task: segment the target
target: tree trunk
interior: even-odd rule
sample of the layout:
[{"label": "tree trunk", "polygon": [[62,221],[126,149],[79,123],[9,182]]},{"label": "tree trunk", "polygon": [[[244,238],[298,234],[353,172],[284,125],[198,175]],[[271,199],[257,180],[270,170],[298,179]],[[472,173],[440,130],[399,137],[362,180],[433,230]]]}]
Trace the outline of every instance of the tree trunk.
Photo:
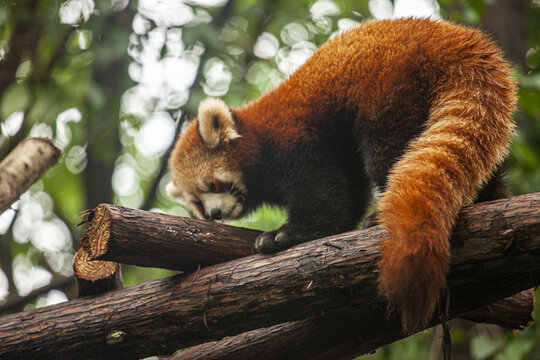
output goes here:
[{"label": "tree trunk", "polygon": [[[40,358],[113,358],[117,359],[140,358],[151,355],[171,353],[178,349],[254,329],[290,321],[320,316],[336,319],[341,315],[349,321],[342,324],[342,330],[355,332],[360,340],[357,354],[363,353],[405,336],[395,315],[387,317],[387,304],[376,293],[377,263],[380,239],[388,236],[383,227],[378,226],[369,229],[328,237],[299,245],[274,255],[255,255],[204,268],[196,272],[153,281],[110,292],[98,297],[89,297],[22,313],[4,316],[0,325],[0,355],[1,359]],[[479,204],[465,209],[454,231],[452,260],[448,283],[451,298],[449,316],[454,317],[537,285],[540,281],[540,194],[536,193],[514,198]]]},{"label": "tree trunk", "polygon": [[19,143],[16,148],[5,157],[0,164],[0,214],[4,212],[23,193],[46,172],[49,167],[56,163],[62,152],[55,147],[50,139],[40,138],[27,138]]}]

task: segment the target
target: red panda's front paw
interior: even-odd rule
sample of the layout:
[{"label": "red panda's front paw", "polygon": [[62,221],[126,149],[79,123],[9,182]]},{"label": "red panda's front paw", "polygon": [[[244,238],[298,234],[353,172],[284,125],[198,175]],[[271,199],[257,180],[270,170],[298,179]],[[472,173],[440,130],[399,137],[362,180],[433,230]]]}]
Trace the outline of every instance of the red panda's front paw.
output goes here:
[{"label": "red panda's front paw", "polygon": [[277,230],[273,231],[265,232],[258,237],[255,242],[255,248],[258,253],[273,253],[279,250],[286,248],[290,246],[290,242],[288,236],[286,232],[282,230]]}]

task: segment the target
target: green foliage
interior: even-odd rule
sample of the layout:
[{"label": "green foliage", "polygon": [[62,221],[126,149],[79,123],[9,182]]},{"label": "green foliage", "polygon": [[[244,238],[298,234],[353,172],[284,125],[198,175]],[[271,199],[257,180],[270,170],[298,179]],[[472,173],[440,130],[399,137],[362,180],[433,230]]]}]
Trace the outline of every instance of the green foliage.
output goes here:
[{"label": "green foliage", "polygon": [[268,231],[273,230],[278,228],[285,222],[286,216],[284,210],[276,207],[267,206],[263,206],[253,213],[240,220],[234,221],[230,223],[231,225],[244,227],[264,231]]},{"label": "green foliage", "polygon": [[[369,18],[375,3],[394,4],[390,1],[326,0],[272,1],[232,0],[232,6],[205,7],[193,2],[174,1],[165,9],[156,1],[150,10],[120,1],[84,1],[96,8],[91,11],[76,11],[70,20],[63,11],[78,2],[54,0],[0,2],[0,70],[10,55],[21,54],[12,79],[3,90],[0,80],[0,159],[23,138],[30,135],[50,136],[63,148],[63,159],[19,201],[17,215],[4,215],[0,221],[6,229],[0,239],[0,254],[11,254],[11,264],[0,255],[1,265],[14,294],[16,282],[11,274],[21,272],[17,265],[23,261],[52,275],[65,274],[80,236],[80,212],[103,202],[153,209],[181,216],[190,216],[187,206],[167,197],[163,187],[171,179],[166,169],[167,141],[159,139],[173,132],[180,114],[194,115],[201,100],[209,95],[222,97],[233,106],[245,103],[268,91],[289,75],[315,48],[346,27]],[[518,127],[508,161],[508,176],[515,194],[540,191],[540,7],[537,0],[522,0],[523,24],[501,24],[503,31],[522,25],[528,44],[521,63],[516,65],[519,93]],[[466,357],[473,359],[540,359],[539,330],[535,323],[515,335],[503,331],[487,332],[479,325],[457,323],[450,334],[456,347],[465,349]],[[365,359],[427,359],[438,351],[441,335],[431,329],[380,349]],[[440,0],[441,17],[480,26],[500,1],[476,0]],[[265,207],[233,224],[263,230],[275,229],[283,223],[286,214],[280,209]],[[37,240],[42,225],[52,225],[59,231],[66,225],[70,233],[65,246],[45,252]],[[170,275],[170,271],[124,266],[125,285]],[[35,35],[32,41],[22,41],[15,30],[22,25]],[[173,16],[166,16],[176,8],[181,9]],[[38,303],[47,304],[45,295]],[[166,66],[172,67],[164,77]]]}]

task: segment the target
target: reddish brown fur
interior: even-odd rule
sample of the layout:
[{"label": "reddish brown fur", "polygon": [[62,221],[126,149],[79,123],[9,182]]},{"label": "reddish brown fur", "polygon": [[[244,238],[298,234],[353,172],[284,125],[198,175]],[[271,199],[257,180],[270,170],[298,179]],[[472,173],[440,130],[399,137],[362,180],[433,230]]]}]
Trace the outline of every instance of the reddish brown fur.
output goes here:
[{"label": "reddish brown fur", "polygon": [[[232,110],[242,138],[224,150],[211,150],[220,157],[205,158],[209,152],[201,143],[196,126],[192,124],[178,143],[170,166],[187,176],[196,172],[201,162],[211,167],[223,160],[231,168],[246,173],[259,157],[263,144],[272,143],[280,153],[293,156],[299,144],[317,144],[321,135],[320,128],[329,124],[339,124],[341,111],[354,116],[356,134],[373,133],[382,137],[396,135],[391,130],[402,106],[408,108],[400,126],[417,131],[403,136],[413,136],[399,159],[385,155],[383,167],[391,168],[390,174],[372,175],[369,162],[377,163],[377,150],[366,158],[366,170],[372,181],[385,188],[379,203],[381,223],[388,229],[389,237],[381,242],[379,292],[400,309],[404,327],[413,330],[430,320],[444,286],[450,258],[449,236],[460,207],[470,203],[504,157],[513,127],[511,116],[515,102],[515,87],[511,79],[511,70],[494,44],[478,31],[446,22],[423,19],[399,19],[401,20],[368,22],[341,35],[323,45],[300,69],[278,87],[247,106]],[[177,154],[195,153],[201,154],[188,159],[197,159],[198,164],[187,163]],[[425,115],[427,122],[421,127],[414,121]],[[395,116],[387,121],[385,113]]]}]

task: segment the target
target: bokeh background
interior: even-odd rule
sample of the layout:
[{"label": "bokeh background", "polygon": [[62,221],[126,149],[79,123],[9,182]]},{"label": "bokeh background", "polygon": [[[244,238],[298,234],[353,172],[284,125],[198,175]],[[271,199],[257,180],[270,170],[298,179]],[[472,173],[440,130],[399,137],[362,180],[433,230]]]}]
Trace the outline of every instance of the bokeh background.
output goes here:
[{"label": "bokeh background", "polygon": [[[207,96],[221,97],[230,105],[240,105],[254,99],[277,85],[303,63],[317,47],[331,37],[367,19],[420,16],[452,20],[484,29],[501,45],[515,68],[515,76],[519,84],[519,110],[515,115],[519,125],[508,161],[508,174],[514,195],[540,190],[540,0],[268,0],[264,1],[246,0],[0,0],[0,160],[8,154],[21,139],[30,136],[49,136],[63,151],[63,158],[8,210],[0,215],[0,315],[64,301],[75,295],[71,266],[74,253],[79,247],[81,212],[104,202],[190,217],[190,212],[182,203],[168,199],[163,188],[170,179],[166,163],[171,144],[188,119],[194,116],[199,102]],[[540,359],[540,328],[534,323],[524,331],[512,334],[493,326],[458,321],[451,323],[454,359]],[[438,359],[441,353],[439,329],[435,328],[381,349],[365,359]],[[264,208],[236,224],[265,230],[275,228],[285,220],[281,209]],[[168,271],[124,266],[123,271],[126,285],[169,275]]]}]

